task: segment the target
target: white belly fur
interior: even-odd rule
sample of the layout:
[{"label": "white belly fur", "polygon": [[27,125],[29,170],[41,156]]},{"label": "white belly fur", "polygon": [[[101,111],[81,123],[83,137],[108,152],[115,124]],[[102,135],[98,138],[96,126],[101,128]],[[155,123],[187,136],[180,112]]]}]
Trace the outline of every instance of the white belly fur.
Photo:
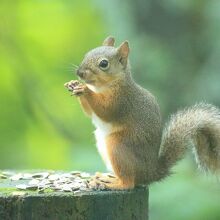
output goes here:
[{"label": "white belly fur", "polygon": [[108,170],[111,171],[113,171],[112,166],[107,153],[107,148],[105,140],[106,137],[111,133],[112,127],[110,123],[103,122],[97,115],[93,113],[92,116],[92,121],[96,128],[95,132],[94,132],[96,139],[96,145],[98,150],[102,157],[102,158],[104,161]]}]

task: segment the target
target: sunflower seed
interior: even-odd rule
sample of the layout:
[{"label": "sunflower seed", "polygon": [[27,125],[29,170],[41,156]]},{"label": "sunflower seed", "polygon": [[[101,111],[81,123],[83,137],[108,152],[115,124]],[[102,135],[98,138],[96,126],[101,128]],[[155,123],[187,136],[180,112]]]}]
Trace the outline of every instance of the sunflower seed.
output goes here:
[{"label": "sunflower seed", "polygon": [[73,176],[69,173],[64,173],[59,176],[62,178],[73,178]]},{"label": "sunflower seed", "polygon": [[90,176],[90,174],[85,172],[83,172],[82,174],[81,172],[81,177],[84,178],[89,178]]},{"label": "sunflower seed", "polygon": [[45,188],[44,190],[44,188],[40,189],[39,188],[38,193],[44,193]]},{"label": "sunflower seed", "polygon": [[57,180],[60,178],[60,175],[56,174],[51,174],[53,175],[49,175],[48,178],[48,179],[52,181]]},{"label": "sunflower seed", "polygon": [[49,181],[51,180],[45,179],[39,182],[41,183],[38,184],[45,185],[50,185],[54,182]]},{"label": "sunflower seed", "polygon": [[107,174],[108,177],[113,178],[117,178],[115,176],[111,174]]},{"label": "sunflower seed", "polygon": [[79,171],[71,171],[70,174],[75,175],[80,175],[82,173]]},{"label": "sunflower seed", "polygon": [[0,179],[7,179],[8,177],[6,175],[2,174],[0,174]]},{"label": "sunflower seed", "polygon": [[65,184],[62,188],[62,191],[67,192],[72,192],[72,188],[70,186],[66,185]]},{"label": "sunflower seed", "polygon": [[38,189],[38,185],[29,185],[25,187],[27,188],[25,189],[30,190],[37,190]]},{"label": "sunflower seed", "polygon": [[40,180],[36,179],[33,179],[27,183],[30,185],[36,185],[40,183]]},{"label": "sunflower seed", "polygon": [[11,176],[15,174],[14,172],[10,171],[3,171],[2,174],[7,176]]},{"label": "sunflower seed", "polygon": [[34,178],[41,179],[44,179],[48,177],[49,175],[49,173],[47,172],[40,172],[42,173],[38,173],[32,174],[33,179]]},{"label": "sunflower seed", "polygon": [[21,173],[17,173],[19,174],[16,174],[10,177],[11,180],[13,181],[17,181],[22,179],[23,175]]},{"label": "sunflower seed", "polygon": [[16,196],[23,196],[29,194],[26,192],[16,191],[11,193],[13,194],[11,195]]},{"label": "sunflower seed", "polygon": [[20,190],[26,190],[27,189],[27,185],[25,184],[18,184],[20,185],[16,185],[16,188]]},{"label": "sunflower seed", "polygon": [[32,174],[29,173],[25,173],[22,175],[22,179],[27,180],[32,179]]}]

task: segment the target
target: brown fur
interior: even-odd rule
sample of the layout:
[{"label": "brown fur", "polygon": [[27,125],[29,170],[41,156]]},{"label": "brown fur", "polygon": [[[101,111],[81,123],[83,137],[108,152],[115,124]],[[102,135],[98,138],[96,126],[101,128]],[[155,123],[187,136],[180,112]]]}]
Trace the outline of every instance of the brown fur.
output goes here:
[{"label": "brown fur", "polygon": [[79,96],[80,103],[85,113],[89,116],[91,116],[91,115],[93,111],[89,104],[87,100],[84,96],[80,97]]},{"label": "brown fur", "polygon": [[[220,167],[220,113],[218,109],[210,105],[201,104],[179,112],[173,116],[162,133],[161,119],[159,107],[153,95],[148,91],[142,88],[134,82],[131,76],[128,58],[129,49],[128,42],[122,43],[119,48],[114,48],[114,39],[111,37],[105,40],[102,47],[97,48],[87,53],[82,63],[79,68],[78,73],[83,73],[81,77],[87,84],[66,83],[66,87],[79,97],[82,106],[85,112],[90,116],[96,114],[102,121],[111,125],[110,133],[106,136],[105,141],[107,148],[107,152],[116,178],[112,179],[103,176],[105,187],[112,189],[127,189],[139,185],[145,185],[165,177],[169,174],[170,170],[175,163],[183,157],[187,147],[193,144],[197,162],[203,169],[215,172],[219,171]],[[109,61],[110,66],[103,70],[98,64],[103,57]],[[94,91],[89,87],[93,85]]]}]

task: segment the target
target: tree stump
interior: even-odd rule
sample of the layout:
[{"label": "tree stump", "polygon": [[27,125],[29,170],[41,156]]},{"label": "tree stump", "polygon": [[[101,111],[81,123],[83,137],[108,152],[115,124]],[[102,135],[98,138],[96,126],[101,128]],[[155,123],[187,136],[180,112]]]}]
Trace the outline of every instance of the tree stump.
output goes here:
[{"label": "tree stump", "polygon": [[11,179],[4,176],[0,176],[0,219],[5,220],[81,220],[148,220],[148,189],[143,187],[138,188],[131,190],[115,191],[79,190],[72,192],[56,191],[49,189],[43,191],[34,189],[30,190],[31,189],[18,190],[18,185],[23,185],[30,180],[24,178],[11,180]]}]

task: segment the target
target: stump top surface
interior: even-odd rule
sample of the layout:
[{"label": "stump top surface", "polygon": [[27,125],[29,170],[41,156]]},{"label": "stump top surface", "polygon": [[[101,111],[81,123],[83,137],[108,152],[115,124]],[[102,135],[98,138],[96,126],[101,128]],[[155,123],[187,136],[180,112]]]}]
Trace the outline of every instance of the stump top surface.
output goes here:
[{"label": "stump top surface", "polygon": [[[136,188],[132,190],[110,191],[105,190],[103,191],[90,189],[86,187],[86,181],[90,176],[84,173],[82,183],[79,178],[74,177],[72,182],[67,179],[59,178],[69,186],[53,189],[59,183],[56,174],[60,175],[64,172],[53,172],[53,176],[49,177],[48,174],[42,175],[36,175],[34,179],[32,176],[33,172],[13,172],[9,173],[5,172],[0,172],[0,219],[9,220],[13,219],[20,220],[96,220],[100,219],[105,220],[136,220],[146,220],[148,217],[148,190],[146,187]],[[51,178],[52,188],[48,187],[41,189],[41,183],[47,183]],[[73,191],[68,191],[70,186],[73,187]],[[33,186],[27,189],[26,186]],[[66,177],[71,177],[70,175],[66,175]],[[30,175],[24,175],[25,173]]]},{"label": "stump top surface", "polygon": [[[88,187],[84,184],[91,176],[88,173],[76,171],[72,171],[78,174],[77,179],[80,174],[87,177],[82,178],[83,183],[79,183],[73,191],[68,190],[68,187],[59,189],[57,187],[56,189],[48,187],[48,189],[46,184],[39,190],[39,183],[43,181],[48,180],[48,178],[34,178],[29,175],[35,175],[39,174],[50,173],[54,180],[57,175],[68,174],[72,172],[50,171],[42,171],[38,172],[30,171],[32,172],[18,171],[0,171],[0,197],[4,196],[20,196],[24,197],[31,196],[38,196],[40,197],[48,195],[49,196],[73,196],[75,197],[100,195],[101,196],[105,196],[115,194],[130,194],[134,191],[145,192],[147,187],[139,187],[133,190],[95,190]],[[65,186],[69,184],[64,183]],[[56,180],[51,181],[54,183]],[[32,184],[28,184],[31,182],[32,181]],[[38,184],[36,184],[37,180]]]}]

